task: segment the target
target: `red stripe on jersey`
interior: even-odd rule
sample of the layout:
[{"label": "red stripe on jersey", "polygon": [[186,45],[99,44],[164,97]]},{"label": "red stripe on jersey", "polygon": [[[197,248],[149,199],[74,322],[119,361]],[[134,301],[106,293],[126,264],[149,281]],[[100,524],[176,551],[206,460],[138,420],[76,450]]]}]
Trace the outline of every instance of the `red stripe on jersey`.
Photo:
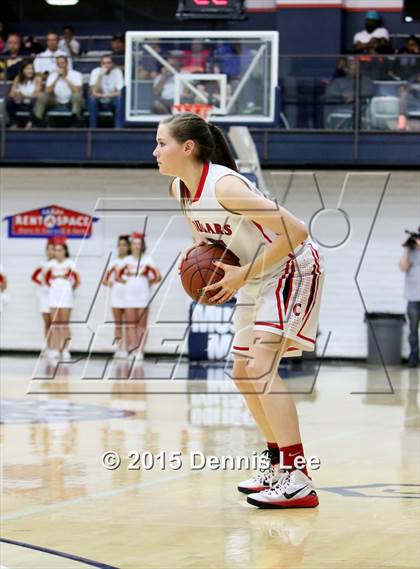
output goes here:
[{"label": "red stripe on jersey", "polygon": [[289,276],[286,278],[290,278],[288,294],[284,305],[285,307],[285,313],[287,316],[287,311],[291,295],[293,288],[293,281],[295,270],[295,266],[294,261],[291,261],[292,265],[291,266],[291,272]]},{"label": "red stripe on jersey", "polygon": [[280,292],[282,288],[282,283],[285,277],[287,278],[287,277],[289,270],[289,266],[291,261],[288,261],[282,274],[279,279],[278,284],[276,291],[276,297],[278,313],[280,325],[280,329],[283,329],[283,321],[281,303],[281,299]]},{"label": "red stripe on jersey", "polygon": [[232,350],[233,349],[234,349],[242,351],[248,351],[249,349],[249,347],[233,346]]},{"label": "red stripe on jersey", "polygon": [[283,327],[277,324],[270,322],[257,321],[256,323],[255,321],[255,325],[261,325],[273,327],[277,329],[283,330]]},{"label": "red stripe on jersey", "polygon": [[297,336],[310,342],[315,344],[315,340],[309,338],[302,335],[301,332],[305,325],[315,305],[318,292],[319,284],[319,277],[321,273],[318,262],[319,256],[315,249],[309,244],[312,254],[314,258],[314,262],[313,277],[311,285],[311,290],[307,307],[305,312],[305,316],[301,326],[297,334]]},{"label": "red stripe on jersey", "polygon": [[42,273],[42,267],[38,268],[33,272],[33,273],[30,279],[38,285],[43,285],[42,280],[39,279],[39,277]]},{"label": "red stripe on jersey", "polygon": [[272,243],[272,241],[266,234],[263,229],[261,225],[254,221],[251,222],[258,228],[258,229],[266,240],[270,243]]},{"label": "red stripe on jersey", "polygon": [[204,186],[207,176],[209,169],[209,163],[205,162],[203,165],[201,176],[199,182],[196,193],[192,201],[192,203],[196,202],[200,199]]},{"label": "red stripe on jersey", "polygon": [[51,285],[52,271],[53,270],[49,269],[46,274],[45,277],[45,283],[49,286]]}]

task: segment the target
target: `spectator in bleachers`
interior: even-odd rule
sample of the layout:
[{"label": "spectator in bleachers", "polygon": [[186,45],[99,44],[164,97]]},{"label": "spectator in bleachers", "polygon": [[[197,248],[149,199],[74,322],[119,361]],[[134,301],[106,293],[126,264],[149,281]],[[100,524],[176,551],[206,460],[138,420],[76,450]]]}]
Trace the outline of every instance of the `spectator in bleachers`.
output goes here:
[{"label": "spectator in bleachers", "polygon": [[[143,49],[141,52],[141,56],[139,64],[138,73],[138,78],[142,80],[151,80],[155,78],[160,72],[162,66],[158,60],[151,54],[147,51]],[[153,40],[149,41],[146,37],[144,43],[148,45],[157,53],[166,60],[169,56],[168,51],[161,47],[159,41]]]},{"label": "spectator in bleachers", "polygon": [[194,39],[191,43],[191,50],[185,50],[184,53],[182,63],[182,71],[192,73],[204,73],[207,69],[207,63],[210,55],[210,51],[204,47],[202,40],[198,39]]},{"label": "spectator in bleachers", "polygon": [[[386,49],[386,46],[389,45],[389,33],[387,29],[381,26],[382,20],[380,14],[376,11],[367,11],[365,18],[365,29],[355,34],[353,40],[353,45],[355,53],[369,53],[369,49],[375,44],[375,49],[379,48],[379,52],[383,53],[382,49]],[[372,41],[373,40],[378,40],[378,42]]]},{"label": "spectator in bleachers", "polygon": [[42,45],[31,36],[28,35],[23,37],[22,46],[23,44],[23,54],[26,56],[35,57],[40,53],[44,51]]},{"label": "spectator in bleachers", "polygon": [[17,111],[22,109],[31,111],[31,118],[26,125],[28,129],[32,124],[32,113],[35,102],[41,91],[42,87],[42,81],[40,77],[35,74],[33,64],[31,60],[23,60],[20,65],[20,69],[18,74],[15,78],[12,85],[7,103],[7,109],[10,125],[14,125],[16,121],[16,115]]},{"label": "spectator in bleachers", "polygon": [[[153,85],[154,92],[157,97],[153,104],[153,112],[160,114],[166,114],[171,113],[171,110],[174,99],[174,74],[170,72],[168,68],[162,67],[160,74],[155,77]],[[179,56],[171,53],[167,61],[176,71],[181,71],[181,60]]]},{"label": "spectator in bleachers", "polygon": [[[355,58],[348,58],[346,62],[341,62],[341,69],[346,75],[342,77],[337,77],[333,79],[326,89],[323,97],[325,122],[328,129],[331,125],[330,120],[337,113],[342,115],[343,120],[343,124],[348,125],[348,122],[352,120],[355,97],[355,80],[357,71]],[[366,104],[374,94],[374,85],[372,80],[367,75],[360,75],[360,91],[361,109],[366,108]],[[348,114],[348,118],[344,123],[344,117]]]},{"label": "spectator in bleachers", "polygon": [[[58,48],[59,38],[57,34],[51,32],[47,34],[47,49],[39,54],[37,56],[34,61],[35,72],[46,77],[47,75],[57,71],[57,58],[64,55],[67,59],[67,53]],[[69,60],[69,66],[71,69],[71,60]]]},{"label": "spectator in bleachers", "polygon": [[19,72],[20,64],[22,60],[22,43],[20,35],[16,33],[11,33],[8,38],[6,45],[6,50],[3,52],[3,56],[7,59],[5,60],[6,74],[6,79],[9,81],[13,81]]},{"label": "spectator in bleachers", "polygon": [[[398,129],[403,130],[409,129],[411,131],[420,131],[420,71],[413,77],[412,77],[407,86],[402,88],[400,94],[400,106],[398,124]],[[412,116],[409,115],[411,111]]]},{"label": "spectator in bleachers", "polygon": [[[347,63],[343,68],[345,75],[346,76],[333,79],[326,89],[325,96],[325,101],[349,104],[354,103],[355,87],[356,65],[354,58],[348,58]],[[361,83],[360,90],[362,98],[367,98],[372,96],[374,92],[374,88],[372,80],[366,76],[361,76],[360,81]]]},{"label": "spectator in bleachers", "polygon": [[0,23],[0,52],[1,54],[6,44],[5,39],[7,36],[7,34],[4,23],[1,20]]},{"label": "spectator in bleachers", "polygon": [[249,67],[252,61],[253,57],[251,50],[247,46],[238,42],[234,44],[224,44],[216,49],[213,54],[214,58],[214,65],[213,72],[226,74],[230,80],[234,79],[239,80]]},{"label": "spectator in bleachers", "polygon": [[70,69],[67,56],[59,56],[57,59],[57,70],[50,73],[46,82],[45,92],[41,92],[36,102],[34,110],[34,117],[39,121],[43,120],[46,109],[51,106],[58,105],[64,105],[71,106],[74,122],[78,126],[81,122],[81,115],[83,104],[82,90],[83,78],[80,72]]},{"label": "spectator in bleachers", "polygon": [[59,40],[58,48],[64,52],[70,58],[79,56],[80,52],[80,44],[74,37],[74,30],[72,26],[67,25],[63,29],[63,38]]},{"label": "spectator in bleachers", "polygon": [[406,39],[403,47],[398,52],[399,57],[395,58],[392,68],[389,74],[392,79],[400,81],[408,80],[414,77],[420,70],[420,41],[413,35]]},{"label": "spectator in bleachers", "polygon": [[94,68],[91,73],[89,81],[90,91],[89,104],[90,128],[96,128],[97,124],[97,112],[100,105],[110,106],[114,110],[115,124],[116,128],[123,128],[124,124],[122,90],[124,86],[124,79],[122,71],[115,66],[112,56],[108,55],[104,55],[101,59],[101,63],[100,67]]},{"label": "spectator in bleachers", "polygon": [[124,36],[120,34],[117,34],[112,37],[111,44],[111,50],[113,55],[120,55],[124,56],[125,54],[125,41]]}]

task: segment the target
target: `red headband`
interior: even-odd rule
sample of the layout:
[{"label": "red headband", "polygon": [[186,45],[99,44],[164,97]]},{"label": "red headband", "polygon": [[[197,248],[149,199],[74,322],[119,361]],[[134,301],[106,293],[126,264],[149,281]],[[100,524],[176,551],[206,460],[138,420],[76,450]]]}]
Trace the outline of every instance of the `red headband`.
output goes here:
[{"label": "red headband", "polygon": [[57,236],[53,238],[52,239],[52,243],[55,245],[65,245],[67,240],[65,236]]},{"label": "red headband", "polygon": [[137,232],[132,232],[129,239],[130,239],[130,241],[134,239],[139,239],[144,240],[145,235],[143,233]]}]

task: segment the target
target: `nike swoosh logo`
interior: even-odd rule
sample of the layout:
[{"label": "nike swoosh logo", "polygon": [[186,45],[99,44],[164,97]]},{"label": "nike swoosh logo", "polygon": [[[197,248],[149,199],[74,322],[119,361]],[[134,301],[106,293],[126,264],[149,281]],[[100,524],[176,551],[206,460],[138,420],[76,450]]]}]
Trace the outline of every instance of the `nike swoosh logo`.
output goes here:
[{"label": "nike swoosh logo", "polygon": [[305,487],[300,488],[296,491],[292,493],[289,494],[285,492],[283,494],[286,499],[290,499],[297,495],[300,492],[308,486],[308,485],[303,486]]}]

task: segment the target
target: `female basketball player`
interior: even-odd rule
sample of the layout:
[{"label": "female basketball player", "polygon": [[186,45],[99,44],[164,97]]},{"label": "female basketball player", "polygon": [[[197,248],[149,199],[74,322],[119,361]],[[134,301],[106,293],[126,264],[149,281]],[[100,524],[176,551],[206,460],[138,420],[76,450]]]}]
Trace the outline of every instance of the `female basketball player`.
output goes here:
[{"label": "female basketball player", "polygon": [[67,361],[71,359],[71,355],[68,349],[68,345],[71,339],[71,335],[69,323],[74,301],[74,292],[80,284],[80,279],[76,269],[75,263],[70,258],[68,247],[65,238],[59,237],[55,239],[55,258],[50,261],[48,270],[45,277],[46,284],[49,286],[49,301],[51,317],[52,342],[53,348],[50,357],[55,359],[60,357],[60,351],[62,360]]},{"label": "female basketball player", "polygon": [[31,279],[38,287],[39,308],[44,322],[44,334],[45,342],[43,351],[41,352],[41,356],[45,356],[49,355],[49,351],[52,347],[52,338],[50,333],[51,321],[51,317],[49,303],[49,288],[44,280],[49,267],[49,263],[55,256],[54,238],[49,238],[47,242],[46,251],[46,260],[38,267],[34,271],[31,277]]},{"label": "female basketball player", "polygon": [[135,232],[130,235],[131,253],[124,261],[123,265],[117,272],[117,281],[124,283],[125,289],[125,310],[126,332],[128,352],[134,354],[137,361],[142,361],[144,357],[143,354],[147,333],[148,304],[150,297],[150,286],[157,283],[162,279],[160,273],[151,257],[145,254],[146,249],[145,236],[141,233]]},{"label": "female basketball player", "polygon": [[245,397],[247,404],[267,442],[271,465],[267,470],[240,485],[237,489],[248,494],[248,503],[265,508],[313,507],[318,505],[318,498],[311,479],[304,464],[304,455],[295,403],[277,372],[281,358],[301,354],[302,350],[313,351],[324,275],[322,259],[303,222],[288,211],[265,197],[244,177],[240,175],[221,130],[190,113],[181,113],[162,120],[157,130],[157,145],[153,153],[161,174],[175,177],[171,184],[171,193],[180,203],[198,240],[218,239],[240,258],[241,267],[234,267],[215,261],[225,272],[222,281],[204,288],[209,291],[222,289],[212,297],[215,303],[224,303],[238,293],[234,320],[235,334],[232,351],[234,356],[233,379]]},{"label": "female basketball player", "polygon": [[125,292],[126,288],[124,284],[116,280],[116,274],[125,264],[126,257],[131,254],[129,237],[125,235],[121,235],[118,240],[118,257],[111,261],[110,266],[104,277],[103,282],[105,286],[111,287],[111,305],[115,326],[115,334],[114,339],[116,351],[114,357],[117,358],[126,358],[128,354],[125,348],[125,342],[123,326],[125,306]]}]

